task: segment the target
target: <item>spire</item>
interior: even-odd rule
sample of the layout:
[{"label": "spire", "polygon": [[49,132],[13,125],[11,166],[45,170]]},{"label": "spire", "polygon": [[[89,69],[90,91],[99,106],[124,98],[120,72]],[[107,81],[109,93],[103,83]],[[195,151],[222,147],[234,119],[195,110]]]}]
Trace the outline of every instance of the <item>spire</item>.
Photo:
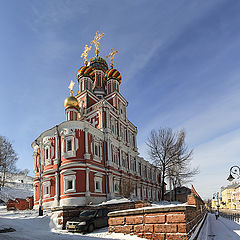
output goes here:
[{"label": "spire", "polygon": [[96,53],[97,58],[99,54],[99,41],[104,35],[104,33],[100,34],[99,34],[97,30],[94,40],[91,41],[91,44],[94,44],[96,49],[95,51]]},{"label": "spire", "polygon": [[112,69],[113,67],[113,63],[114,55],[119,52],[117,50],[115,51],[114,52],[112,47],[110,53],[105,57],[108,58],[109,58],[111,62],[110,66],[111,66]]}]

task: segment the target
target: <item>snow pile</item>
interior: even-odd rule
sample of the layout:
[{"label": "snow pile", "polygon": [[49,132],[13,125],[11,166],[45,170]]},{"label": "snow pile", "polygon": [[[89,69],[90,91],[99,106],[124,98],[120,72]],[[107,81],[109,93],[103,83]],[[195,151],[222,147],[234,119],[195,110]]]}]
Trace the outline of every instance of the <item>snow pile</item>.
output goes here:
[{"label": "snow pile", "polygon": [[59,230],[51,229],[50,222],[50,218],[48,215],[42,216],[38,216],[38,211],[34,210],[16,211],[7,211],[5,207],[0,207],[0,226],[6,229],[14,229],[17,231],[1,233],[0,239],[29,240],[40,240],[44,239],[53,240],[67,240],[71,239],[75,240],[99,240],[103,239],[114,240],[118,239],[127,240],[144,240],[143,238],[139,238],[135,236],[126,235],[118,233],[108,233],[108,229],[106,228],[96,230],[92,233],[87,234],[77,233],[70,233],[65,230]]},{"label": "snow pile", "polygon": [[143,210],[155,208],[155,209],[158,208],[163,208],[170,207],[168,208],[179,206],[187,206],[187,204],[186,203],[176,202],[170,202],[165,201],[161,202],[155,203],[150,206],[134,209],[121,210],[115,211],[113,212],[119,212],[117,213],[126,212],[130,212],[136,210]]},{"label": "snow pile", "polygon": [[122,198],[120,199],[112,199],[105,202],[103,202],[100,204],[98,205],[106,205],[115,204],[119,204],[123,203],[132,202],[132,201],[126,198]]},{"label": "snow pile", "polygon": [[175,201],[170,202],[168,201],[162,201],[158,202],[154,202],[152,203],[152,207],[164,206],[169,205],[173,206],[178,205],[184,205],[186,204],[181,202]]}]

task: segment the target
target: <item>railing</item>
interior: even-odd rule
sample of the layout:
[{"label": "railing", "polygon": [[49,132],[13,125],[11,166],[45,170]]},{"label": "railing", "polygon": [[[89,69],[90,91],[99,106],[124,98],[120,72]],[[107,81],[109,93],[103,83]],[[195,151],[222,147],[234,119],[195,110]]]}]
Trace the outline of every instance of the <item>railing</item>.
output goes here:
[{"label": "railing", "polygon": [[236,222],[239,223],[240,223],[240,213],[233,213],[219,212],[219,214],[220,216]]}]

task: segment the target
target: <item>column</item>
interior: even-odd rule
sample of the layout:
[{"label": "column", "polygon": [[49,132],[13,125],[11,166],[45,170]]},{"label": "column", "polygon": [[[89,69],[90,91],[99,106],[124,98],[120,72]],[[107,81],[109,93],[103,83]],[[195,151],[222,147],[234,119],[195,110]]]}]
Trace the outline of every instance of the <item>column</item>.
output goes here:
[{"label": "column", "polygon": [[85,138],[85,142],[84,140],[85,144],[85,150],[84,159],[90,159],[90,155],[88,151],[88,142],[89,144],[88,139],[88,128],[85,128],[84,130]]},{"label": "column", "polygon": [[90,196],[89,185],[89,171],[90,171],[87,167],[86,170],[86,196]]}]

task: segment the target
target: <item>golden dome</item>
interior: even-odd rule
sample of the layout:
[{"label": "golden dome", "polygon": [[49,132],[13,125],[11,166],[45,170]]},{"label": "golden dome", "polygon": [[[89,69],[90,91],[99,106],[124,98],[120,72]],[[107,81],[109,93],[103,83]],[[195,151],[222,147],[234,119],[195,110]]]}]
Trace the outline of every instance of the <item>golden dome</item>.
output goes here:
[{"label": "golden dome", "polygon": [[70,108],[68,107],[73,107],[77,109],[79,109],[78,101],[74,96],[70,96],[66,98],[64,102],[64,105],[65,109]]}]

